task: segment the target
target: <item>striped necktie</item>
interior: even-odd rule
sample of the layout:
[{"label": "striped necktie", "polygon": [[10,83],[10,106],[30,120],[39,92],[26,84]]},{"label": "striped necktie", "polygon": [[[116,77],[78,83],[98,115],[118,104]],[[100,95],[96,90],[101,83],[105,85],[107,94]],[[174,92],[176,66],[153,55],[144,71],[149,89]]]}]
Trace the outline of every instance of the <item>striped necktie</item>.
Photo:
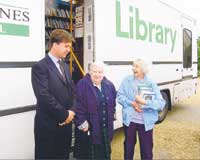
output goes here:
[{"label": "striped necktie", "polygon": [[66,82],[66,78],[64,68],[64,62],[62,60],[58,60],[58,63],[61,71],[61,75],[64,81]]}]

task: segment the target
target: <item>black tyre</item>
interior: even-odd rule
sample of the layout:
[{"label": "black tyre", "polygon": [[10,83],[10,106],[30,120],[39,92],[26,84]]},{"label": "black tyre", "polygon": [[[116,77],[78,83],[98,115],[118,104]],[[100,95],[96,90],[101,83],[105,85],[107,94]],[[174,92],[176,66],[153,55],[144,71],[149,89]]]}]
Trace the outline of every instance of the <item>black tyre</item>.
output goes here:
[{"label": "black tyre", "polygon": [[162,122],[166,117],[169,109],[170,101],[169,103],[169,98],[166,92],[161,92],[162,95],[164,100],[166,101],[166,103],[163,110],[159,112],[159,118],[157,122],[156,121],[157,124]]}]

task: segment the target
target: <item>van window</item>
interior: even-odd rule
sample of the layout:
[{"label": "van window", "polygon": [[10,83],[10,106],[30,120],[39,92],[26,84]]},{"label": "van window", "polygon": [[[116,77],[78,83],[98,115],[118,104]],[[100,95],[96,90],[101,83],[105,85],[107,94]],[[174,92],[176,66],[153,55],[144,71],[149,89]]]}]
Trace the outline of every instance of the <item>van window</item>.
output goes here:
[{"label": "van window", "polygon": [[186,68],[190,68],[192,65],[192,32],[189,30],[184,28],[183,31],[183,67]]}]

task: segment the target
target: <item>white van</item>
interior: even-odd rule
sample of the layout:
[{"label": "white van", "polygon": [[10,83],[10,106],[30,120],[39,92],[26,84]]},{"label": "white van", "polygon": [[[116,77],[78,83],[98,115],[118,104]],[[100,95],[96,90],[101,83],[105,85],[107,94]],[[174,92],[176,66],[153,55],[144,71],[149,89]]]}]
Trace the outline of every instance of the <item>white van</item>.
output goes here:
[{"label": "white van", "polygon": [[[137,58],[141,58],[149,62],[150,68],[150,75],[158,84],[163,95],[167,102],[164,110],[160,115],[160,122],[164,119],[168,110],[171,110],[174,103],[178,103],[181,100],[187,98],[196,93],[197,85],[197,43],[196,20],[159,0],[153,0],[149,1],[143,0],[81,0],[77,6],[72,8],[76,11],[76,26],[74,33],[76,40],[75,51],[85,71],[87,72],[88,64],[96,60],[106,63],[106,75],[115,85],[117,89],[123,78],[128,74],[132,74],[131,69],[132,62]],[[0,0],[0,42],[1,46],[0,61],[0,86],[1,90],[0,97],[0,127],[1,133],[0,142],[1,146],[0,157],[4,159],[33,159],[34,155],[34,146],[33,123],[35,112],[35,104],[36,102],[31,85],[31,66],[45,56],[45,41],[49,37],[44,35],[49,33],[47,23],[51,24],[49,20],[51,16],[45,16],[45,10],[47,3],[43,0],[22,0],[18,1],[6,0]],[[117,119],[115,122],[115,128],[122,127],[121,108],[118,103],[117,110]],[[69,10],[69,3],[64,0],[55,0],[55,3],[66,4],[66,10]],[[61,18],[57,21],[66,21]]]}]

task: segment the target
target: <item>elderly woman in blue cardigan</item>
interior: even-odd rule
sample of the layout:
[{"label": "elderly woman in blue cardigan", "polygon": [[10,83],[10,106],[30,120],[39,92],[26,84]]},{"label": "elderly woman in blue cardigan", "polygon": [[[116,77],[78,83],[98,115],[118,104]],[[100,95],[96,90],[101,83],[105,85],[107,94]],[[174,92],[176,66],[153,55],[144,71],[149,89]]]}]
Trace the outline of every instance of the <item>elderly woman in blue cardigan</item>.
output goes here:
[{"label": "elderly woman in blue cardigan", "polygon": [[110,143],[113,136],[113,125],[114,117],[116,102],[116,91],[114,86],[112,82],[107,79],[104,75],[103,68],[103,64],[94,62],[90,65],[89,69],[89,73],[82,79],[78,82],[77,87],[77,94],[76,123],[78,127],[82,132],[86,132],[89,136],[90,145],[89,149],[90,153],[88,159],[110,159],[110,155],[111,151]]},{"label": "elderly woman in blue cardigan", "polygon": [[140,145],[140,149],[141,159],[149,160],[153,159],[153,128],[155,124],[158,119],[158,112],[164,108],[165,102],[163,99],[159,89],[156,83],[147,76],[148,69],[146,63],[141,59],[136,59],[133,63],[133,75],[127,76],[122,82],[118,91],[117,96],[118,101],[122,106],[123,124],[125,137],[124,146],[124,159],[129,160],[133,159],[134,154],[134,150],[137,139],[137,132],[139,137]]}]

